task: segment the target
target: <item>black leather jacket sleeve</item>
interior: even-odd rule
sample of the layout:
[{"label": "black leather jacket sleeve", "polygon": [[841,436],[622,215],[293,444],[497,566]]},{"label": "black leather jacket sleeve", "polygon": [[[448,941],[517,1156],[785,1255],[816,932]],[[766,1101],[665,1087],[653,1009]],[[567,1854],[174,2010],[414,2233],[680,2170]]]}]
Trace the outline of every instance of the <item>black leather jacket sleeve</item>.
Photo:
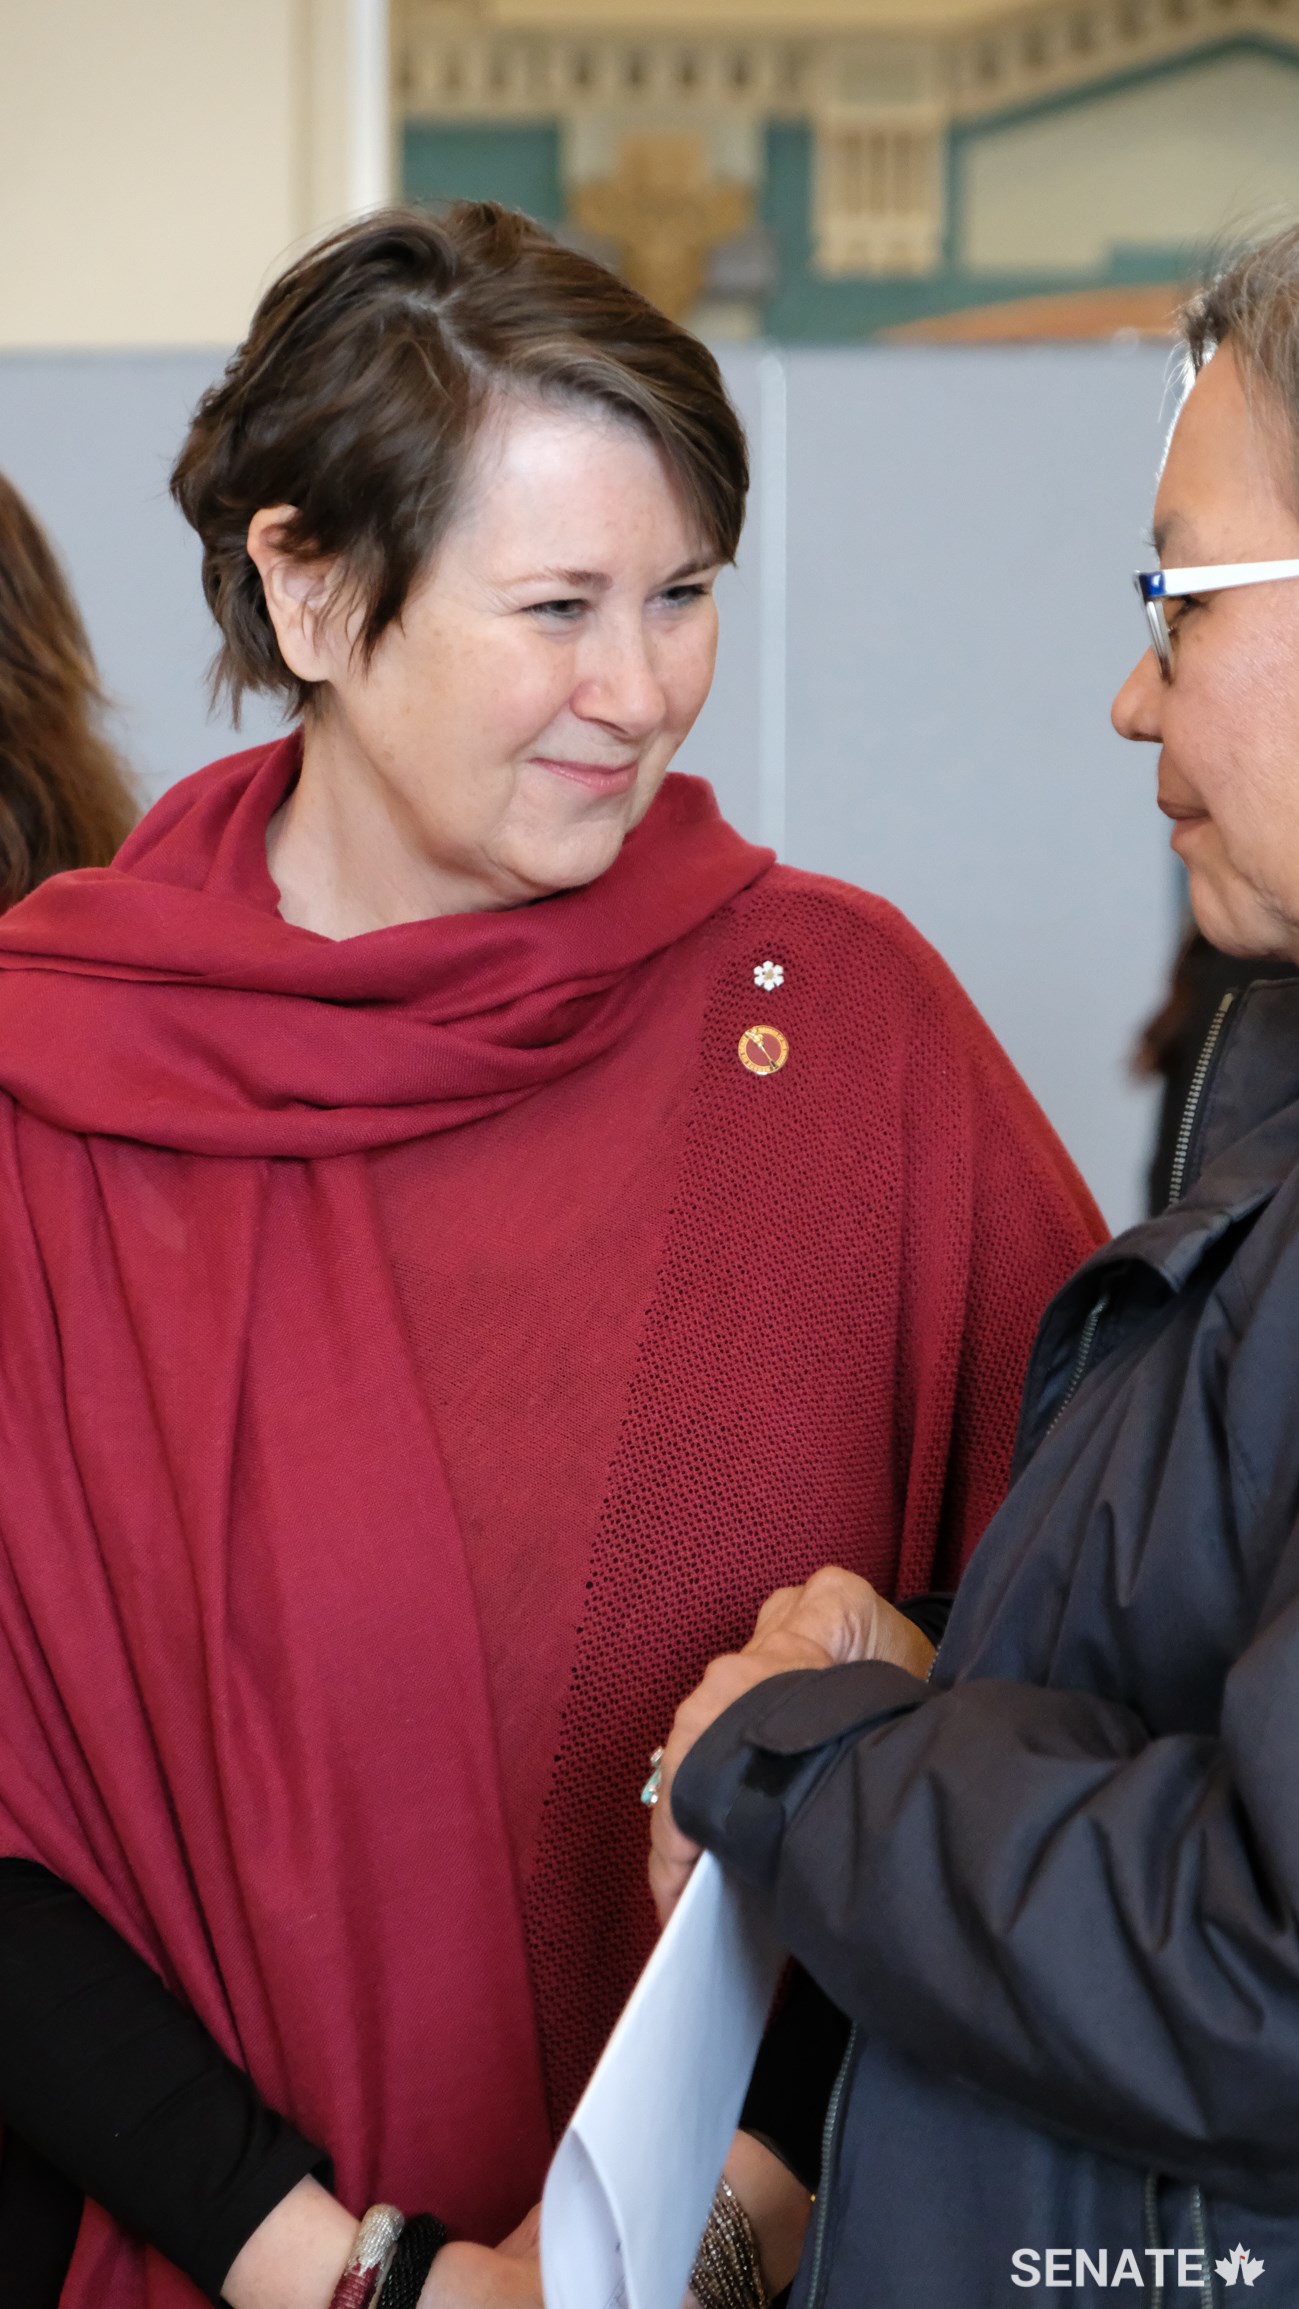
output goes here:
[{"label": "black leather jacket sleeve", "polygon": [[1088,1694],[978,1678],[935,1692],[888,1664],[862,1664],[775,1678],[735,1703],[688,1755],[674,1786],[674,1811],[684,1829],[770,1896],[784,1942],[838,2006],[893,2048],[1007,2103],[1043,2126],[1100,2150],[1285,2214],[1299,2210],[1299,1599],[1240,1657],[1228,1678],[1221,1736],[1151,1738],[1132,1709]]}]

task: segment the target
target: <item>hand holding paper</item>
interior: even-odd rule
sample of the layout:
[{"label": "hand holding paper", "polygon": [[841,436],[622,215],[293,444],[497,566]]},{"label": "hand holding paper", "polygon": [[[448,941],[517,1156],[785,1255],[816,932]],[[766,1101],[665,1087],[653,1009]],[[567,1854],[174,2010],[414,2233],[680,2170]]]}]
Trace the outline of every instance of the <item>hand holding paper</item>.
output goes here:
[{"label": "hand holding paper", "polygon": [[541,2259],[546,2309],[680,2309],[698,2243],[730,2145],[784,1958],[746,1893],[705,1856],[645,1969],[553,2160],[542,2202]]}]

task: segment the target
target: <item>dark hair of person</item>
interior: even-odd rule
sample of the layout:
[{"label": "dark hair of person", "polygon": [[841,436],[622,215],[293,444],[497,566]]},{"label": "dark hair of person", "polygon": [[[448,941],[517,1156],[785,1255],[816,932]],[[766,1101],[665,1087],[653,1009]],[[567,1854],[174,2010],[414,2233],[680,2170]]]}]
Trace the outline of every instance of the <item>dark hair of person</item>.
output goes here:
[{"label": "dark hair of person", "polygon": [[249,522],[259,508],[291,506],[281,542],[296,558],[337,561],[339,592],[360,611],[356,644],[365,663],[429,563],[455,505],[466,458],[493,396],[502,393],[594,406],[636,426],[662,453],[710,555],[728,563],[738,548],[748,482],[745,436],[708,348],[600,264],[561,245],[522,214],[493,204],[462,202],[439,215],[413,208],[382,211],[335,233],[295,262],[270,288],[222,379],[202,398],[172,476],[172,494],[203,542],[203,589],[222,636],[212,678],[236,709],[246,690],[278,693],[297,711],[309,706],[313,685],[298,681],[280,655],[256,568],[245,549]]},{"label": "dark hair of person", "polygon": [[1270,399],[1273,414],[1284,419],[1289,432],[1299,479],[1299,228],[1296,224],[1243,251],[1189,300],[1179,319],[1192,370],[1199,371],[1217,346],[1230,341],[1247,385],[1262,383]]},{"label": "dark hair of person", "polygon": [[138,816],[127,772],[98,726],[105,702],[83,623],[49,541],[17,490],[0,475],[0,911],[10,907],[52,874],[73,868],[108,864]]}]

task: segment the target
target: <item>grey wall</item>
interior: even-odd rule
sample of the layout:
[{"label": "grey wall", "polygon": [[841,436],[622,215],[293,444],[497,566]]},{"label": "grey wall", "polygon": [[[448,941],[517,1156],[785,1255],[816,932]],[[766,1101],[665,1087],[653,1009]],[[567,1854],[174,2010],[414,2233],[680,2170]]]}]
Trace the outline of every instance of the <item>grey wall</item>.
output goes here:
[{"label": "grey wall", "polygon": [[[1046,1108],[1115,1226],[1138,1216],[1153,1116],[1150,1090],[1129,1081],[1125,1062],[1136,1028],[1158,1000],[1176,932],[1177,882],[1154,799],[1154,755],[1122,743],[1108,725],[1109,698],[1143,646],[1131,571],[1142,563],[1162,433],[1166,355],[1156,348],[1104,347],[995,349],[864,348],[731,357],[728,369],[753,431],[759,498],[740,571],[728,582],[719,683],[684,760],[711,774],[737,822],[775,835],[790,862],[884,893],[907,913],[950,962]],[[782,684],[772,671],[781,620],[770,599],[784,569],[784,728],[773,733]],[[771,548],[783,466],[785,551]],[[771,772],[784,747],[783,809]]]},{"label": "grey wall", "polygon": [[192,407],[221,365],[221,352],[0,355],[0,465],[49,527],[72,577],[108,689],[118,706],[116,734],[150,796],[231,748],[270,736],[279,725],[253,702],[245,711],[243,734],[235,734],[227,720],[208,718],[205,684],[214,631],[200,593],[197,543],[169,501],[166,479]]},{"label": "grey wall", "polygon": [[[1136,1215],[1151,1121],[1149,1093],[1128,1083],[1124,1062],[1136,1025],[1156,1001],[1174,935],[1175,883],[1153,798],[1153,765],[1108,730],[1108,698],[1141,644],[1130,574],[1141,558],[1160,439],[1164,357],[1151,349],[1083,347],[1035,350],[856,349],[727,355],[727,371],[753,440],[756,501],[740,567],[723,582],[723,639],[717,686],[681,763],[712,778],[727,813],[794,863],[881,891],[906,911],[955,968],[1051,1115],[1115,1225]],[[218,354],[0,357],[0,462],[50,527],[71,571],[119,717],[121,739],[152,792],[233,745],[273,733],[274,719],[252,707],[241,739],[205,713],[203,677],[211,643],[192,541],[166,499],[166,472],[190,407],[220,362]]]}]

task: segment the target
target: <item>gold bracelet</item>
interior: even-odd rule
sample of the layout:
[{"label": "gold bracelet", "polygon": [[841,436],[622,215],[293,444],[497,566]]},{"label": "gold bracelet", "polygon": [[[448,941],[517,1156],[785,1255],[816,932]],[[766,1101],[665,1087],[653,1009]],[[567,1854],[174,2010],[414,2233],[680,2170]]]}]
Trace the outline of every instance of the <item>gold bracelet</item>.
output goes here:
[{"label": "gold bracelet", "polygon": [[769,2297],[763,2274],[756,2235],[748,2214],[724,2175],[719,2183],[690,2278],[690,2287],[702,2309],[768,2309]]}]

